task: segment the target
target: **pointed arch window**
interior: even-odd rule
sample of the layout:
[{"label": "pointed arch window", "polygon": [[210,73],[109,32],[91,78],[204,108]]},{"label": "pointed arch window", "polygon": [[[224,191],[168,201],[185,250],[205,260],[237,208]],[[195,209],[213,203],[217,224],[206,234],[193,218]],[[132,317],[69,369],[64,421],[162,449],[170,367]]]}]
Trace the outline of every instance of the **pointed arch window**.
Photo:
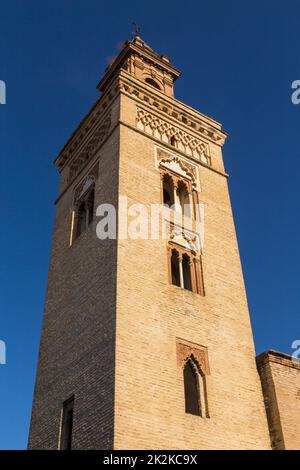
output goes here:
[{"label": "pointed arch window", "polygon": [[183,408],[186,414],[190,414],[204,418],[209,418],[210,416],[208,404],[208,395],[207,378],[210,374],[210,371],[208,355],[208,350],[205,346],[185,340],[181,338],[176,338],[176,347],[177,363],[180,369],[182,380],[182,388]]},{"label": "pointed arch window", "polygon": [[184,394],[185,404],[185,412],[191,414],[198,416],[205,417],[209,418],[206,377],[199,364],[195,359],[192,354],[185,362],[183,369]]},{"label": "pointed arch window", "polygon": [[181,180],[178,183],[176,192],[178,200],[178,207],[180,211],[181,214],[187,217],[191,217],[191,216],[193,212],[191,209],[191,200],[189,191],[187,186],[186,183]]},{"label": "pointed arch window", "polygon": [[179,254],[176,250],[172,250],[171,261],[171,268],[172,284],[177,286],[179,287],[181,286],[180,271],[180,263]]},{"label": "pointed arch window", "polygon": [[78,238],[81,234],[81,233],[85,231],[86,227],[87,211],[85,201],[81,201],[78,207],[77,212],[76,229],[75,238]]},{"label": "pointed arch window", "polygon": [[183,370],[184,382],[185,407],[185,412],[195,415],[201,416],[201,404],[199,390],[199,386],[198,373],[195,365],[190,358],[186,363]]},{"label": "pointed arch window", "polygon": [[208,395],[207,378],[210,374],[208,355],[208,351],[207,347],[202,345],[185,340],[181,338],[176,338],[176,348],[177,362],[180,368],[182,380],[183,402],[183,408],[186,413],[205,418],[209,418],[210,416],[208,404]]},{"label": "pointed arch window", "polygon": [[209,418],[210,416],[208,408],[208,401],[206,380],[206,376],[203,371],[201,367],[192,354],[185,362],[183,368],[184,399],[185,403],[185,412],[196,416],[200,416],[203,418]]},{"label": "pointed arch window", "polygon": [[164,206],[171,208],[174,208],[174,188],[172,179],[169,175],[165,174],[163,177],[163,202]]},{"label": "pointed arch window", "polygon": [[192,262],[190,258],[191,257],[186,254],[183,254],[182,258],[182,262],[183,280],[184,288],[191,291],[193,290],[192,286],[191,267],[192,267],[191,264]]},{"label": "pointed arch window", "polygon": [[59,449],[61,450],[72,450],[72,438],[73,426],[74,404],[74,396],[71,397],[63,403],[61,422],[60,440]]},{"label": "pointed arch window", "polygon": [[75,204],[75,208],[73,212],[73,217],[71,235],[71,239],[70,244],[72,244],[72,240],[77,238],[84,232],[85,232],[89,225],[92,223],[94,215],[94,205],[95,191],[94,184],[91,184],[86,192],[79,197]]}]

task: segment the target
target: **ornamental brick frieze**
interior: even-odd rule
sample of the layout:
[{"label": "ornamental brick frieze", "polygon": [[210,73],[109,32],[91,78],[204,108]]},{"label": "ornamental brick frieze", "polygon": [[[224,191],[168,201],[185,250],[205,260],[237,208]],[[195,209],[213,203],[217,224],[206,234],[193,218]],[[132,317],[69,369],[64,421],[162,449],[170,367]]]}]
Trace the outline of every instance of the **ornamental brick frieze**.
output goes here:
[{"label": "ornamental brick frieze", "polygon": [[216,129],[200,119],[198,119],[188,113],[189,112],[184,111],[178,106],[167,101],[160,97],[146,91],[144,88],[140,87],[132,82],[125,81],[123,76],[119,84],[121,92],[139,99],[140,101],[144,102],[160,111],[161,112],[166,114],[166,117],[170,117],[179,123],[190,128],[194,132],[201,134],[205,138],[221,146],[223,146],[227,135],[220,129]]},{"label": "ornamental brick frieze", "polygon": [[74,156],[77,150],[87,137],[95,125],[102,120],[104,115],[107,111],[108,107],[119,91],[119,85],[115,82],[108,91],[103,95],[99,99],[94,106],[90,112],[82,122],[76,131],[71,137],[65,146],[56,159],[55,163],[59,171],[63,169]]},{"label": "ornamental brick frieze", "polygon": [[68,182],[71,182],[81,171],[86,164],[91,161],[94,156],[108,134],[111,127],[111,118],[112,117],[108,116],[87,142],[78,155],[71,164],[69,174]]},{"label": "ornamental brick frieze", "polygon": [[196,159],[201,161],[207,165],[211,165],[211,160],[209,150],[209,145],[205,142],[187,133],[181,129],[151,113],[141,108],[137,107],[136,121],[136,125],[139,130],[173,146],[179,150]]}]

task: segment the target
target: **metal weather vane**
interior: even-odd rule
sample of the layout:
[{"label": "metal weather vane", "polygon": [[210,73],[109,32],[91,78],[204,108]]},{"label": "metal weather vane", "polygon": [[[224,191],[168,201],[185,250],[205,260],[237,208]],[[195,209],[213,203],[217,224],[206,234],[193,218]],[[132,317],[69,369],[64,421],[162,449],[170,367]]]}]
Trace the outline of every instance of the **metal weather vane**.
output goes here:
[{"label": "metal weather vane", "polygon": [[133,21],[132,23],[133,29],[132,34],[134,38],[138,37],[140,34],[141,29],[138,23]]}]

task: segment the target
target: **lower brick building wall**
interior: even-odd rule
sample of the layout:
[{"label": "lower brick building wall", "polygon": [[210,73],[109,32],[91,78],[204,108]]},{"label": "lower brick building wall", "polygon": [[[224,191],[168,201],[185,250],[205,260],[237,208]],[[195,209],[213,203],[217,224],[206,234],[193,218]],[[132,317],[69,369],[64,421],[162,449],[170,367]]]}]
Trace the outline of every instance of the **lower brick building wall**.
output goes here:
[{"label": "lower brick building wall", "polygon": [[300,415],[300,363],[292,360],[292,357],[286,354],[271,350],[261,354],[257,358],[257,363],[262,385],[269,424],[272,448],[278,450],[300,450],[300,435],[299,431]]}]

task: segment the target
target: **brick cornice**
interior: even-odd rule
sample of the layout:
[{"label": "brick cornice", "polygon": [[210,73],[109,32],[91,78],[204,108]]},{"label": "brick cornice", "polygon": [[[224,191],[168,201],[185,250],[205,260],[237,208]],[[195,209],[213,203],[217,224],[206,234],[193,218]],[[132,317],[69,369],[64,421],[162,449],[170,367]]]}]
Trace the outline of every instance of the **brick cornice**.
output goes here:
[{"label": "brick cornice", "polygon": [[218,145],[222,147],[227,137],[227,133],[222,130],[221,124],[187,105],[172,97],[167,96],[166,94],[135,78],[125,71],[121,70],[119,75],[120,81],[121,92],[133,99],[138,103],[147,107],[152,112],[156,112],[160,114],[162,118],[167,118],[187,132],[192,133],[196,136]]},{"label": "brick cornice", "polygon": [[[92,168],[98,158],[98,154],[93,156],[92,160],[85,166],[84,166],[76,176],[66,184],[56,199],[54,203],[57,204],[58,202],[67,191],[71,185],[81,178],[82,178],[84,174],[87,170],[87,168]],[[119,126],[119,122],[116,123],[116,124],[112,126],[109,132],[102,142],[101,143],[98,150],[103,146],[118,127]]]},{"label": "brick cornice", "polygon": [[99,124],[107,116],[112,105],[119,94],[119,87],[117,82],[115,81],[111,86],[95,103],[73,132],[60,152],[54,161],[55,166],[56,166],[60,172],[64,167],[72,161],[81,150],[88,140],[95,129]]},{"label": "brick cornice", "polygon": [[256,361],[259,368],[271,362],[276,363],[292,368],[299,369],[300,371],[300,361],[293,360],[292,356],[285,353],[274,350],[269,350],[262,353],[256,357]]},{"label": "brick cornice", "polygon": [[98,100],[94,104],[73,132],[54,161],[55,166],[61,171],[65,165],[70,163],[89,138],[90,135],[98,124],[105,116],[108,109],[119,95],[121,93],[131,97],[138,103],[144,105],[150,110],[159,114],[162,118],[166,117],[175,124],[184,130],[207,141],[210,141],[220,146],[223,145],[227,135],[221,128],[220,124],[174,98],[170,97],[148,85],[133,77],[124,70],[120,70],[111,85]]}]

